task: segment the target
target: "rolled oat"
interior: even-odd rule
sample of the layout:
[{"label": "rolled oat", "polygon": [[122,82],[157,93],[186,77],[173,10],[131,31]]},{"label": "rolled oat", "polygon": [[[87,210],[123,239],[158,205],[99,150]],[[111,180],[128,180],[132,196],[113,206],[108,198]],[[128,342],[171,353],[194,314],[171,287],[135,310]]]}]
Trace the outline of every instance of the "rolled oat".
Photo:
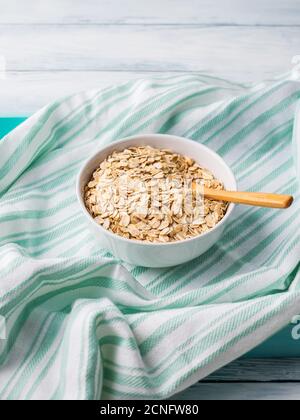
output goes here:
[{"label": "rolled oat", "polygon": [[90,181],[85,188],[84,196],[86,206],[92,217],[101,225],[112,232],[129,239],[151,242],[165,243],[183,240],[203,234],[213,228],[225,216],[227,209],[227,203],[209,200],[202,196],[203,186],[218,190],[223,189],[222,183],[214,177],[210,171],[199,166],[193,159],[178,154],[166,149],[156,149],[149,146],[127,148],[121,152],[116,151],[106,158],[94,172]]}]

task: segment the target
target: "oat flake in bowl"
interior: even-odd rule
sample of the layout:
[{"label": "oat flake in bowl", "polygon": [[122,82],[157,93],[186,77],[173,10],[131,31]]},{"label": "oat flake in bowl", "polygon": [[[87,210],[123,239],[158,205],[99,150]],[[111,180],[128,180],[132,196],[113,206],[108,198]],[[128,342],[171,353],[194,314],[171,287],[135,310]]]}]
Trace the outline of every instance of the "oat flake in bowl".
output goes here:
[{"label": "oat flake in bowl", "polygon": [[181,155],[168,149],[160,149],[149,146],[139,146],[128,148],[122,151],[115,151],[106,158],[94,172],[90,181],[85,187],[84,196],[85,205],[92,217],[104,228],[124,238],[155,243],[162,243],[180,241],[201,235],[215,227],[224,217],[228,207],[227,203],[205,199],[201,193],[203,186],[214,189],[223,189],[223,184],[213,176],[209,170],[203,168],[192,159]]}]

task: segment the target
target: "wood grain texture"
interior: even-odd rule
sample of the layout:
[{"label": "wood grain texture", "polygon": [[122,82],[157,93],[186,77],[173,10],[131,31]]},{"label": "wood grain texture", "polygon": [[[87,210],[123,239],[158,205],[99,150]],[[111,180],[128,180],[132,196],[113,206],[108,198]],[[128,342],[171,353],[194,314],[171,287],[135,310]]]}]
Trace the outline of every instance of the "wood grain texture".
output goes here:
[{"label": "wood grain texture", "polygon": [[[41,71],[7,72],[2,79],[0,70],[0,116],[4,117],[15,116],[29,116],[45,105],[59,98],[78,92],[94,89],[98,89],[136,79],[173,76],[182,73],[170,72],[137,72],[115,71]],[[205,74],[202,78],[205,79]]]},{"label": "wood grain texture", "polygon": [[253,384],[240,382],[242,383],[213,384],[199,383],[193,386],[184,392],[173,397],[172,399],[183,400],[209,400],[213,401],[220,400],[228,400],[232,401],[243,400],[300,400],[300,383],[259,383]]},{"label": "wood grain texture", "polygon": [[0,73],[0,85],[3,99],[0,112],[5,105],[4,115],[30,114],[57,97],[93,87],[97,88],[137,77],[191,71],[205,73],[242,82],[248,82],[269,78],[289,70],[291,57],[299,52],[300,28],[300,8],[297,0],[280,1],[256,0],[249,2],[241,0],[168,0],[147,2],[135,0],[54,0],[47,2],[32,0],[25,2],[0,0],[0,66],[6,61],[7,75],[4,82]]},{"label": "wood grain texture", "polygon": [[300,359],[294,358],[292,359],[251,359],[247,360],[243,359],[234,362],[209,376],[205,381],[216,382],[220,381],[225,382],[239,381],[242,382],[265,382],[282,381],[289,382],[300,381]]},{"label": "wood grain texture", "polygon": [[162,74],[195,71],[243,82],[265,79],[289,70],[291,57],[298,52],[300,29],[294,28],[205,28],[166,26],[121,26],[67,26],[63,25],[51,26],[3,25],[0,29],[0,56],[5,57],[7,69],[6,80],[0,80],[2,97],[7,99],[0,102],[0,110],[7,115],[28,115],[58,97],[86,89],[95,88],[140,77],[149,77]]},{"label": "wood grain texture", "polygon": [[250,1],[240,0],[153,0],[149,1],[139,0],[55,0],[48,1],[32,0],[25,1],[14,0],[0,0],[1,13],[0,18],[0,23],[39,23],[90,24],[98,23],[117,24],[193,24],[218,25],[300,25],[300,19],[299,0],[254,0]]},{"label": "wood grain texture", "polygon": [[[227,191],[210,189],[204,187],[204,196],[210,199],[220,201],[224,201],[232,203],[270,208],[285,209],[291,206],[293,202],[293,197],[289,195],[273,194],[271,193],[253,192]],[[194,183],[193,186],[196,192],[196,183]],[[201,195],[201,188],[200,193]]]},{"label": "wood grain texture", "polygon": [[0,27],[0,52],[6,59],[7,71],[42,71],[73,70],[80,71],[149,71],[156,72],[171,71],[175,72],[198,71],[213,73],[218,76],[230,76],[239,81],[262,78],[286,71],[290,68],[291,57],[299,51],[300,28],[261,28],[235,27],[215,28],[164,26],[151,27],[147,26],[124,27],[114,26],[105,27],[100,25],[92,26],[38,26],[9,26]]}]

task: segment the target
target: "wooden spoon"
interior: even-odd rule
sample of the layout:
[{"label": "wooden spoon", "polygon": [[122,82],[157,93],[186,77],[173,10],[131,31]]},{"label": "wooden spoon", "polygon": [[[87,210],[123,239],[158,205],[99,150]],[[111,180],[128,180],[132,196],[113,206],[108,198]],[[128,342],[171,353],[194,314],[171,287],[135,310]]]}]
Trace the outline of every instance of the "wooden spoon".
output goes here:
[{"label": "wooden spoon", "polygon": [[[248,205],[255,206],[271,208],[275,208],[284,209],[289,208],[292,204],[294,200],[292,196],[288,195],[283,195],[267,193],[247,192],[226,191],[222,190],[217,190],[211,189],[204,187],[204,197],[212,200],[229,202]],[[197,188],[195,182],[192,188]]]}]

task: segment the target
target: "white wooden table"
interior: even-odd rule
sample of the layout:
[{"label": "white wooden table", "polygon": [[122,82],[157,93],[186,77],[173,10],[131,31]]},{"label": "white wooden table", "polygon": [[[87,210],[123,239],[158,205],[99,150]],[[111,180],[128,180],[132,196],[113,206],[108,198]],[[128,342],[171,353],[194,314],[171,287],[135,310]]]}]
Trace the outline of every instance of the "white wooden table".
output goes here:
[{"label": "white wooden table", "polygon": [[[200,72],[241,82],[250,82],[268,78],[289,71],[292,56],[300,53],[300,0],[84,0],[26,0],[0,0],[0,116],[27,116],[53,99],[80,90],[99,87],[133,78],[171,73]],[[175,397],[191,399],[300,399],[300,361],[295,360],[258,360],[238,361]]]}]

